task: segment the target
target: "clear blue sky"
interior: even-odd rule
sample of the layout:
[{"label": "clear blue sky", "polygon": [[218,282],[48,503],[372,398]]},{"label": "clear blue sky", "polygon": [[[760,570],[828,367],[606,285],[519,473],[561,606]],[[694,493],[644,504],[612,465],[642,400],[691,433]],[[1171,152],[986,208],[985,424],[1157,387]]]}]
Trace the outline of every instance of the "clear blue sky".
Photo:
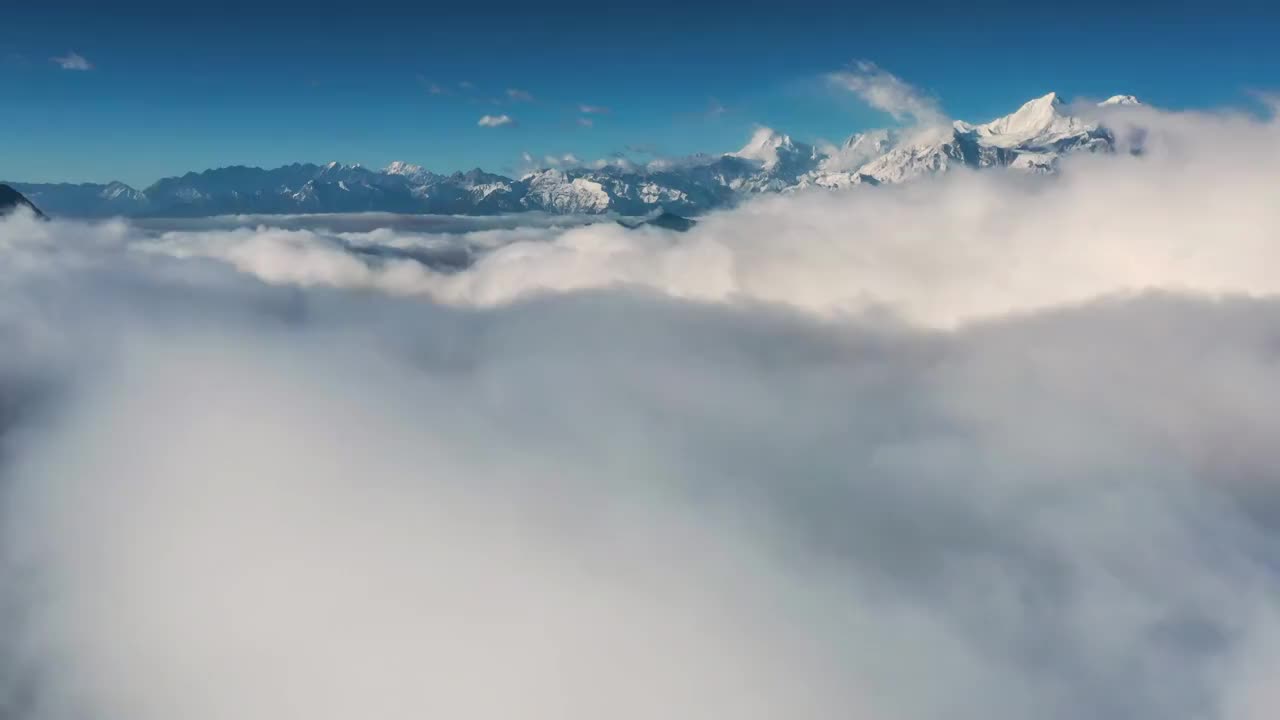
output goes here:
[{"label": "clear blue sky", "polygon": [[[1280,11],[1267,2],[1054,3],[1020,2],[736,2],[732,7],[694,2],[453,2],[442,8],[428,2],[116,2],[6,2],[0,18],[0,178],[25,181],[103,181],[118,179],[142,187],[163,176],[230,164],[274,166],[291,162],[335,160],[381,166],[398,158],[441,171],[477,167],[513,172],[523,152],[598,158],[631,147],[649,147],[665,155],[726,151],[742,145],[754,125],[769,125],[805,140],[841,138],[856,130],[891,122],[820,81],[822,74],[866,58],[936,96],[950,115],[979,121],[1006,113],[1028,98],[1055,90],[1067,97],[1131,93],[1169,108],[1249,104],[1251,91],[1280,90]],[[483,114],[511,116],[515,126],[483,129],[476,122]],[[63,69],[70,52],[82,56],[92,69]],[[610,109],[587,117],[577,109],[583,104]],[[508,89],[529,93],[533,101],[510,98]]]}]

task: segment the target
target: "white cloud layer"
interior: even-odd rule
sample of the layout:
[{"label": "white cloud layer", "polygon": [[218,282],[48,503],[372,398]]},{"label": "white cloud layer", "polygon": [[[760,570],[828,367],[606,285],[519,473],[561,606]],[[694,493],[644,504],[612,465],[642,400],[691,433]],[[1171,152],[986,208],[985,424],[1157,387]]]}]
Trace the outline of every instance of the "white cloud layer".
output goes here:
[{"label": "white cloud layer", "polygon": [[[1280,656],[1280,490],[1272,470],[1280,464],[1280,376],[1275,372],[1280,300],[1276,124],[1226,115],[1171,115],[1140,109],[1145,155],[1073,159],[1057,179],[968,174],[913,186],[770,198],[705,219],[686,235],[613,226],[493,228],[472,232],[195,227],[166,233],[123,223],[0,220],[0,704],[7,718],[127,717],[133,720],[394,717],[510,718],[760,718],[1259,720],[1275,717]],[[465,250],[464,268],[438,255]]]}]

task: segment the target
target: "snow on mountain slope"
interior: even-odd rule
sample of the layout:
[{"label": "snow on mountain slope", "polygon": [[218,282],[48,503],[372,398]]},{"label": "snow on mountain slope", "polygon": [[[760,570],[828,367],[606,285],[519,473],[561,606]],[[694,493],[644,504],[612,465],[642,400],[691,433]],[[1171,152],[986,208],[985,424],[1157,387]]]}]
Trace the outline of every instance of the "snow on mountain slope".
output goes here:
[{"label": "snow on mountain slope", "polygon": [[1013,113],[984,124],[972,126],[962,122],[955,123],[956,129],[961,132],[973,133],[982,144],[1004,148],[1029,147],[1048,148],[1067,140],[1087,137],[1098,130],[1098,126],[1089,124],[1077,118],[1063,114],[1060,110],[1062,104],[1057,94],[1052,92],[1026,103]]},{"label": "snow on mountain slope", "polygon": [[580,213],[593,214],[603,213],[609,209],[611,198],[599,182],[580,177],[572,178],[556,168],[536,172],[523,178],[528,191],[522,202],[528,208],[568,214]]},{"label": "snow on mountain slope", "polygon": [[854,170],[889,151],[897,142],[897,133],[887,129],[879,129],[855,134],[846,139],[840,147],[821,160],[818,168],[826,173],[839,173]]},{"label": "snow on mountain slope", "polygon": [[[1015,112],[983,124],[972,124],[961,121],[954,122],[949,130],[931,129],[904,141],[858,169],[856,175],[882,183],[900,183],[964,166],[974,168],[1003,167],[1037,173],[1054,172],[1061,154],[1078,151],[1107,152],[1114,149],[1114,140],[1108,129],[1066,114],[1056,92],[1026,102]],[[835,178],[814,177],[813,184],[830,185]]]},{"label": "snow on mountain slope", "polygon": [[663,203],[682,203],[688,201],[688,194],[678,189],[665,187],[652,182],[648,182],[639,187],[639,196],[642,202],[652,205],[659,205]]},{"label": "snow on mountain slope", "polygon": [[797,148],[790,136],[779,133],[769,128],[761,127],[754,132],[749,142],[741,149],[728,155],[761,163],[762,169],[769,170],[778,165],[780,161],[788,155],[796,153]]},{"label": "snow on mountain slope", "polygon": [[406,179],[418,183],[426,183],[438,177],[433,173],[426,170],[421,166],[401,161],[394,161],[381,171],[387,175],[404,177]]},{"label": "snow on mountain slope", "polygon": [[1009,164],[1010,169],[1033,173],[1049,173],[1056,171],[1059,158],[1058,154],[1050,152],[1041,153],[1037,152],[1022,152],[1017,154]]},{"label": "snow on mountain slope", "polygon": [[829,190],[842,190],[866,183],[878,184],[877,179],[862,175],[856,171],[841,171],[837,172],[821,171],[816,171],[799,179],[795,185],[784,190],[784,192],[795,192],[811,188],[821,188]]},{"label": "snow on mountain slope", "polygon": [[952,138],[942,140],[918,142],[892,149],[858,169],[857,174],[874,180],[879,183],[899,183],[914,180],[924,176],[946,172],[954,167],[965,165],[964,156]]},{"label": "snow on mountain slope", "polygon": [[751,136],[751,140],[738,151],[727,154],[734,157],[757,162],[762,170],[771,170],[778,167],[778,165],[813,155],[813,149],[804,143],[792,141],[790,135],[785,135],[770,128],[758,128]]},{"label": "snow on mountain slope", "polygon": [[509,193],[513,187],[508,183],[498,182],[473,185],[469,188],[472,198],[478,202],[483,200],[496,193]]},{"label": "snow on mountain slope", "polygon": [[414,176],[423,174],[424,170],[421,166],[401,161],[394,161],[382,170],[383,172],[390,175]]},{"label": "snow on mountain slope", "polygon": [[[10,183],[52,213],[67,216],[196,216],[235,213],[344,212],[375,210],[406,213],[489,214],[535,210],[556,213],[612,213],[641,215],[662,210],[688,215],[729,205],[753,194],[906,182],[962,168],[1001,168],[1034,173],[1054,172],[1062,156],[1077,152],[1113,152],[1118,144],[1106,126],[1071,115],[1055,92],[1030,100],[1010,114],[978,125],[957,121],[948,126],[890,130],[870,130],[852,135],[839,146],[820,149],[769,128],[758,128],[740,150],[720,155],[699,154],[676,160],[654,160],[644,164],[616,161],[535,170],[518,180],[477,169],[445,175],[400,160],[378,170],[340,163],[290,165],[272,169],[235,166],[165,178],[141,191],[120,183],[92,185]],[[1117,95],[1097,104],[1101,107],[1140,105],[1132,95]]]},{"label": "snow on mountain slope", "polygon": [[100,193],[100,197],[107,201],[120,201],[127,202],[140,201],[145,199],[145,194],[123,183],[116,181],[107,184]]}]

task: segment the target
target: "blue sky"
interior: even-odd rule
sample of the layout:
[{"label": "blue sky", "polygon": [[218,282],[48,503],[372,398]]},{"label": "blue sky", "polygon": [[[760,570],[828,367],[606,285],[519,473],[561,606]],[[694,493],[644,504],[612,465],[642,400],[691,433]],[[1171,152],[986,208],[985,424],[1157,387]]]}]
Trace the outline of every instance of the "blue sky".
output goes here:
[{"label": "blue sky", "polygon": [[[665,155],[727,151],[742,145],[755,125],[773,126],[803,140],[838,140],[854,131],[893,122],[821,79],[855,60],[868,59],[927,91],[954,117],[982,121],[1011,111],[1025,100],[1054,89],[1067,97],[1129,93],[1167,107],[1248,106],[1253,91],[1280,90],[1280,12],[1264,2],[1067,3],[1048,6],[1032,2],[739,2],[732,6],[663,0],[612,7],[610,2],[456,3],[444,9],[429,3],[236,2],[183,4],[123,1],[30,3],[3,9],[0,38],[0,178],[25,181],[103,181],[118,179],[142,187],[163,176],[230,164],[273,166],[298,161],[344,161],[379,167],[399,158],[442,172],[479,166],[499,172],[518,172],[523,153],[593,159],[638,146]],[[476,125],[483,115],[510,116],[515,124],[491,129]],[[77,55],[92,67],[73,70]],[[583,104],[609,110],[583,114]]]}]

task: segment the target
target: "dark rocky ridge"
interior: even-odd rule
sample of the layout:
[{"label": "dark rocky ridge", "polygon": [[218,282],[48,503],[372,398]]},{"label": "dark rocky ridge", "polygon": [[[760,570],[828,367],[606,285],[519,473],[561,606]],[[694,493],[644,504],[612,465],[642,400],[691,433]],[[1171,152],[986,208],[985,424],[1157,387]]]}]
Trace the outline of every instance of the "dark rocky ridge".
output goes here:
[{"label": "dark rocky ridge", "polygon": [[45,217],[43,213],[30,201],[23,195],[12,187],[4,184],[0,184],[0,215],[5,215],[15,210],[20,207],[25,207],[29,208],[39,217]]}]

